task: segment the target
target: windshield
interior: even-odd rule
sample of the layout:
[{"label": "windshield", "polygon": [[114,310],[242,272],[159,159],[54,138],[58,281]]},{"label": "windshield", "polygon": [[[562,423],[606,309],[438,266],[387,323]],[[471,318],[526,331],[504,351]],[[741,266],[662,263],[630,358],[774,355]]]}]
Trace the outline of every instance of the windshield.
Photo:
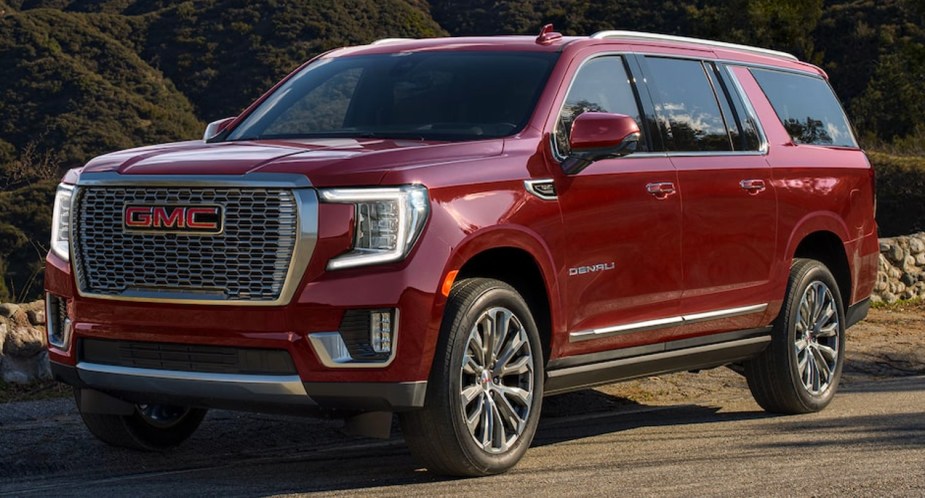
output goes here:
[{"label": "windshield", "polygon": [[522,130],[527,121],[557,57],[558,53],[516,52],[445,52],[441,51],[355,56],[319,60],[288,80],[227,136],[225,140],[239,140],[335,137],[416,139],[423,140],[469,140],[507,136]]}]

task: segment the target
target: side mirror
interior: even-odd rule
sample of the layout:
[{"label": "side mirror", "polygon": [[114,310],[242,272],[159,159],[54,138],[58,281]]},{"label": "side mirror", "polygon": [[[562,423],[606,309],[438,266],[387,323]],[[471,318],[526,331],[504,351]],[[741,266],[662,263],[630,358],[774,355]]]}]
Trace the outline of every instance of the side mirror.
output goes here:
[{"label": "side mirror", "polygon": [[624,115],[598,112],[585,112],[578,116],[572,123],[569,143],[572,153],[562,162],[562,168],[566,174],[573,175],[578,173],[594,162],[601,159],[623,157],[635,151],[640,137],[640,131],[637,123],[632,117]]},{"label": "side mirror", "polygon": [[215,121],[208,124],[203,135],[203,140],[207,141],[215,137],[225,130],[229,124],[235,120],[235,117],[230,117]]}]

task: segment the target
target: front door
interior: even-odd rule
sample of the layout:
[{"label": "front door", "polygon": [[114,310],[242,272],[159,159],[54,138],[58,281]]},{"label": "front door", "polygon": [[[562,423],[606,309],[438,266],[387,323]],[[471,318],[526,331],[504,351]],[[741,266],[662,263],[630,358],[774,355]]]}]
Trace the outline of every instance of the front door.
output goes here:
[{"label": "front door", "polygon": [[[677,189],[678,179],[675,169],[666,155],[649,153],[645,132],[637,152],[624,158],[599,160],[576,175],[557,177],[557,191],[570,244],[560,279],[564,282],[569,338],[561,353],[565,355],[581,354],[658,342],[676,333],[680,326],[678,309],[682,288],[681,240],[681,199]],[[638,98],[623,56],[609,55],[586,60],[576,74],[560,113],[553,139],[555,152],[560,160],[568,155],[568,133],[575,116],[588,111],[617,113],[633,116],[641,126]]]}]

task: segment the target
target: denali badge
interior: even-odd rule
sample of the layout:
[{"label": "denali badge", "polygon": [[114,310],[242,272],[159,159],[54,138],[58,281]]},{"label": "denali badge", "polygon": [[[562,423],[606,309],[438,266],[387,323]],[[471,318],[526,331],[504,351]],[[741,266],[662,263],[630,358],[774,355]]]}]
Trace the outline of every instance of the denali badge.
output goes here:
[{"label": "denali badge", "polygon": [[574,268],[569,268],[569,275],[572,276],[603,271],[612,270],[616,267],[614,262],[610,262],[608,263],[601,263],[593,265],[587,266],[582,266]]},{"label": "denali badge", "polygon": [[223,226],[223,214],[221,206],[188,206],[166,205],[146,205],[138,206],[126,205],[123,212],[123,229],[127,231],[168,232],[211,234],[221,233]]}]

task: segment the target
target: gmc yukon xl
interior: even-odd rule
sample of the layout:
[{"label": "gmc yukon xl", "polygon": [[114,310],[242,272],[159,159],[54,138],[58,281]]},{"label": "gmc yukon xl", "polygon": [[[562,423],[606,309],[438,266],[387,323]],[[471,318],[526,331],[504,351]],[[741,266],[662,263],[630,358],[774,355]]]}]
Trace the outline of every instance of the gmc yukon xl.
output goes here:
[{"label": "gmc yukon xl", "polygon": [[74,387],[77,405],[89,431],[107,444],[161,451],[188,439],[210,408],[341,416],[355,433],[385,436],[396,413],[412,453],[434,472],[472,476],[504,472],[522,458],[536,432],[543,396],[644,376],[727,365],[744,375],[757,403],[769,412],[792,414],[823,410],[837,391],[845,354],[845,330],[866,316],[879,257],[872,170],[823,71],[786,53],[712,41],[621,31],[565,38],[547,27],[538,37],[391,39],[321,54],[289,75],[238,116],[210,124],[203,140],[151,146],[103,155],[66,175],[57,192],[46,276],[49,355],[56,378]]}]

